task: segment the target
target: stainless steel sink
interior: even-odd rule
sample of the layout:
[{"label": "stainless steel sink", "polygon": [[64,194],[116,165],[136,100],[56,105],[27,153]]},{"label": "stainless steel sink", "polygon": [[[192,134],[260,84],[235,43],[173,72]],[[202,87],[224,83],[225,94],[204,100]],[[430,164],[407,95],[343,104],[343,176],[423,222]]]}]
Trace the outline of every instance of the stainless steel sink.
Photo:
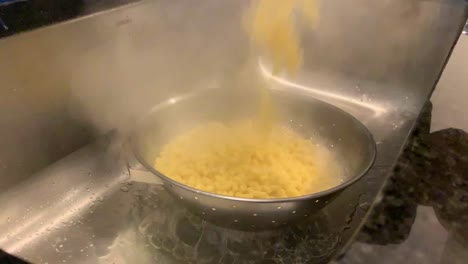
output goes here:
[{"label": "stainless steel sink", "polygon": [[[207,87],[224,87],[230,85],[229,73],[236,71],[248,55],[248,42],[239,25],[242,8],[246,1],[162,1],[143,2],[0,40],[0,125],[3,129],[0,139],[0,248],[35,263],[172,263],[152,241],[156,235],[147,228],[149,219],[155,222],[154,214],[166,212],[156,206],[162,191],[150,184],[134,181],[128,170],[121,135],[125,135],[131,128],[136,117],[154,104],[190,90]],[[338,234],[334,245],[320,261],[327,260],[345,251],[369,211],[393,166],[424,104],[430,95],[454,43],[461,32],[467,14],[466,1],[395,1],[379,4],[372,0],[348,1],[329,0],[322,3],[320,28],[304,36],[305,62],[303,71],[294,79],[273,76],[259,60],[258,71],[272,80],[276,88],[297,90],[335,105],[349,112],[365,124],[373,134],[378,146],[376,163],[362,181],[343,193],[324,210],[331,231],[326,234]],[[110,130],[117,131],[117,135],[104,134]]]}]

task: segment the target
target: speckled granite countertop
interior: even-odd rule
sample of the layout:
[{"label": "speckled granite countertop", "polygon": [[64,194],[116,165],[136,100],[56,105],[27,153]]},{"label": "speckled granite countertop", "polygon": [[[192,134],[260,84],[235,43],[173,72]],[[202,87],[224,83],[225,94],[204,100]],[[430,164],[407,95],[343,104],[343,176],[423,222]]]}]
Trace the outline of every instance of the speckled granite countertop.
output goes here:
[{"label": "speckled granite countertop", "polygon": [[[360,233],[355,244],[339,262],[346,263],[466,263],[468,256],[468,136],[465,131],[451,128],[430,133],[431,113],[432,107],[429,102],[422,114],[418,124],[394,171],[394,173],[387,183],[380,203],[376,204]],[[429,237],[425,233],[441,233],[445,240],[445,245],[424,241]],[[420,221],[414,221],[418,213],[427,218]],[[446,231],[433,230],[439,223]],[[424,231],[420,232],[414,231],[419,229]],[[433,215],[430,209],[434,211]]]}]

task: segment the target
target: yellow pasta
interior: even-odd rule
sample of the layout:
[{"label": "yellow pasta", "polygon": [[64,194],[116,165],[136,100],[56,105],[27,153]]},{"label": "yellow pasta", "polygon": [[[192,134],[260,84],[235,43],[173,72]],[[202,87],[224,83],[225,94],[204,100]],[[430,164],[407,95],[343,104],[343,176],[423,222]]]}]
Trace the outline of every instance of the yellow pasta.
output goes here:
[{"label": "yellow pasta", "polygon": [[217,123],[211,123],[203,125],[176,137],[163,147],[159,156],[155,161],[155,168],[164,174],[176,181],[204,191],[231,196],[251,198],[279,198],[299,196],[321,191],[337,185],[340,181],[340,172],[331,153],[297,134],[287,127],[275,126],[272,130],[268,141],[258,140],[263,135],[258,132],[255,122],[244,120],[225,124]]},{"label": "yellow pasta", "polygon": [[[260,109],[259,118],[226,123],[211,123],[202,125],[184,134],[177,136],[164,147],[154,163],[155,168],[167,176],[180,183],[205,191],[230,196],[250,198],[280,198],[301,196],[327,189],[339,184],[341,173],[336,161],[329,151],[300,136],[287,127],[277,125],[273,105],[267,87],[260,85]],[[296,72],[302,64],[302,51],[293,15],[297,10],[304,17],[311,28],[315,27],[318,17],[317,0],[256,0],[245,18],[245,25],[253,43],[258,50],[272,62],[274,74],[284,70],[290,73]]]},{"label": "yellow pasta", "polygon": [[259,51],[270,60],[273,66],[273,72],[277,73],[280,71],[285,70],[290,73],[294,73],[298,70],[302,63],[302,50],[300,46],[300,38],[297,29],[296,21],[299,15],[304,18],[306,27],[313,29],[316,27],[318,19],[318,5],[317,0],[257,0],[252,2],[252,6],[245,17],[245,25],[252,42]]},{"label": "yellow pasta", "polygon": [[[318,5],[317,0],[254,0],[251,7],[248,10],[244,18],[244,23],[248,34],[257,51],[269,60],[272,64],[274,74],[278,74],[282,71],[292,74],[296,73],[302,63],[302,50],[300,46],[300,38],[296,28],[296,22],[298,15],[306,21],[305,26],[314,29],[318,20]],[[258,84],[258,88],[260,95],[258,124],[266,139],[276,119],[274,106],[266,84]]]}]

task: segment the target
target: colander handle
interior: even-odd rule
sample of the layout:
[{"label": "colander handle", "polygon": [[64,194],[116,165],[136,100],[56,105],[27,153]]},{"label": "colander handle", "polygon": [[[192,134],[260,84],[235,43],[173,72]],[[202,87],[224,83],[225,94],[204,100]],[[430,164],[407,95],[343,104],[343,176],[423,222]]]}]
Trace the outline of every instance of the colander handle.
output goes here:
[{"label": "colander handle", "polygon": [[138,160],[135,156],[133,152],[130,148],[126,148],[125,153],[126,151],[126,156],[127,166],[129,174],[129,180],[133,182],[138,182],[150,184],[155,185],[162,185],[163,183],[161,179],[151,172],[146,169]]},{"label": "colander handle", "polygon": [[134,182],[138,182],[150,184],[155,185],[162,185],[163,183],[160,178],[155,175],[149,171],[145,170],[134,169],[129,167],[128,169],[129,171],[130,181]]}]

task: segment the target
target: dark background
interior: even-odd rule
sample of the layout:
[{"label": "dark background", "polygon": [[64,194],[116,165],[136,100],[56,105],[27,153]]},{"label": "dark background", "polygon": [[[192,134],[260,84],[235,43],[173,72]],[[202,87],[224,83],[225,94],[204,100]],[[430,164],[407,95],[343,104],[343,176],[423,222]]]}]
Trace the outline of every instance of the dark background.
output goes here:
[{"label": "dark background", "polygon": [[138,1],[139,0],[27,0],[23,1],[14,1],[8,4],[4,4],[0,3],[0,38],[12,35],[21,32],[28,31],[43,26],[52,24],[81,16],[90,14],[99,11]]}]

